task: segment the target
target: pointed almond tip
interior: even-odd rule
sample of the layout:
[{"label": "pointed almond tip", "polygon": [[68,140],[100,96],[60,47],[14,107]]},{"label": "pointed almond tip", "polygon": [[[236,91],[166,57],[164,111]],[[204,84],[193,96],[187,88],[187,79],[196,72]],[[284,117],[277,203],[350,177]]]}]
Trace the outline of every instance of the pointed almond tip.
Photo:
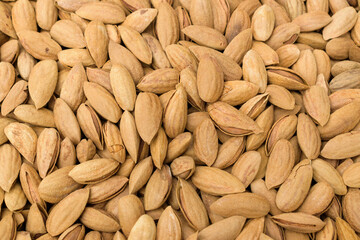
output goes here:
[{"label": "pointed almond tip", "polygon": [[134,190],[132,185],[132,187],[131,188],[129,184],[129,186],[129,196],[130,194],[134,194],[136,193],[132,190]]},{"label": "pointed almond tip", "polygon": [[254,130],[254,134],[260,134],[264,132],[264,130],[257,125],[257,126]]},{"label": "pointed almond tip", "polygon": [[275,187],[272,183],[269,183],[268,180],[267,182],[265,178],[265,184],[268,190],[270,190]]}]

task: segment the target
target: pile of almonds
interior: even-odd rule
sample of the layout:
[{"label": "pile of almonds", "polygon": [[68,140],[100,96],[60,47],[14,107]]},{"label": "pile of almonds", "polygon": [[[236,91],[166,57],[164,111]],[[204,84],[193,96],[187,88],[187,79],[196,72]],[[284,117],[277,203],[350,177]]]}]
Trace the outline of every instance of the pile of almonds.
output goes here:
[{"label": "pile of almonds", "polygon": [[280,240],[360,240],[360,1],[354,0],[100,0],[0,0],[0,240],[9,240]]}]

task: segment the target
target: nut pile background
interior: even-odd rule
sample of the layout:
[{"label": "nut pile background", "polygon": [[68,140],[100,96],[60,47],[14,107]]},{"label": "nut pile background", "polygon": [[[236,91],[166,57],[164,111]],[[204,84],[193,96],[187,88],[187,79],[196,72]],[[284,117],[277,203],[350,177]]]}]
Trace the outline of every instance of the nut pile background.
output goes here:
[{"label": "nut pile background", "polygon": [[0,145],[0,240],[7,240],[156,240],[307,240],[358,240],[360,235],[360,25],[359,1],[354,0],[63,0],[2,0],[0,4]]}]

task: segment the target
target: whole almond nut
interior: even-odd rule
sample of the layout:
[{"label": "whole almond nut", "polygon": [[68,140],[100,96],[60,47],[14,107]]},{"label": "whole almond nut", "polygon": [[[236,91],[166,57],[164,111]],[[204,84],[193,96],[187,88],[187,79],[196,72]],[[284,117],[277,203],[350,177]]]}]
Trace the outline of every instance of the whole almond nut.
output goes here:
[{"label": "whole almond nut", "polygon": [[122,109],[126,110],[131,111],[134,109],[136,94],[135,85],[133,80],[130,74],[126,68],[124,66],[120,65],[113,65],[111,69],[110,75],[110,79],[112,90],[113,88],[115,98],[118,103]]},{"label": "whole almond nut", "polygon": [[41,178],[45,178],[47,174],[51,173],[54,167],[57,160],[60,148],[60,136],[58,132],[53,128],[45,128],[41,133],[38,138],[37,145],[37,150],[36,161],[39,174]]},{"label": "whole almond nut", "polygon": [[238,240],[242,240],[251,238],[260,239],[260,236],[264,229],[264,217],[259,218],[253,219],[252,219],[246,224],[244,228],[241,232],[239,236],[237,238]]},{"label": "whole almond nut", "polygon": [[222,131],[230,135],[237,136],[249,135],[253,133],[257,134],[262,132],[262,129],[249,117],[240,111],[229,105],[223,102],[219,101],[208,105],[207,110],[211,118],[214,122],[217,127]]},{"label": "whole almond nut", "polygon": [[350,69],[338,75],[332,79],[329,85],[330,89],[334,92],[343,89],[349,89],[356,88],[358,83],[357,75],[360,70],[358,69]]},{"label": "whole almond nut", "polygon": [[276,143],[278,141],[281,139],[285,139],[289,140],[292,137],[296,130],[297,124],[297,117],[294,115],[286,115],[275,122],[270,130],[266,139],[265,145],[265,149],[268,155],[269,154],[270,154]]},{"label": "whole almond nut", "polygon": [[180,134],[172,140],[170,141],[168,146],[167,149],[167,153],[166,157],[165,162],[168,163],[178,157],[185,152],[191,143],[191,142],[193,138],[190,132],[185,132],[181,134]]},{"label": "whole almond nut", "polygon": [[200,231],[199,234],[199,239],[205,239],[214,240],[220,238],[227,239],[231,239],[239,235],[240,232],[245,222],[245,221],[244,217],[240,216],[233,216],[228,218],[227,218],[217,222]]},{"label": "whole almond nut", "polygon": [[219,32],[216,30],[206,26],[196,25],[191,25],[181,30],[186,35],[191,39],[197,43],[211,48],[219,50],[223,50],[225,49],[227,45],[227,41],[225,37]]},{"label": "whole almond nut", "polygon": [[245,141],[244,137],[232,137],[229,139],[220,146],[218,152],[217,157],[213,165],[211,166],[223,169],[235,163],[244,150],[245,146]]},{"label": "whole almond nut", "polygon": [[180,72],[180,83],[182,84],[186,91],[187,95],[187,99],[190,104],[196,108],[200,110],[204,110],[205,107],[203,102],[199,95],[199,92],[197,88],[197,77],[196,73],[192,68],[188,67],[187,67]]},{"label": "whole almond nut", "polygon": [[352,29],[355,24],[357,19],[357,15],[355,9],[352,7],[345,7],[332,16],[332,20],[330,24],[325,27],[323,31],[323,36],[325,40],[329,40],[329,39],[337,37],[343,34]]},{"label": "whole almond nut", "polygon": [[[194,174],[191,179],[195,186],[201,190],[210,194],[215,195],[219,195],[232,194],[242,192],[245,190],[244,185],[240,180],[233,175],[226,172],[226,171],[211,167],[197,167]],[[218,179],[222,179],[222,181],[216,180]]]},{"label": "whole almond nut", "polygon": [[193,46],[189,47],[190,51],[199,59],[204,56],[210,55],[211,56],[215,58],[222,69],[224,74],[224,80],[226,81],[233,80],[237,80],[241,79],[242,74],[242,70],[240,66],[231,58],[210,48],[208,48],[200,46]]},{"label": "whole almond nut", "polygon": [[28,95],[28,84],[25,80],[20,80],[14,84],[3,101],[1,107],[1,113],[4,117],[5,116],[7,115],[19,105],[21,104],[27,99]]},{"label": "whole almond nut", "polygon": [[317,233],[316,234],[316,238],[323,239],[330,238],[328,237],[333,238],[335,237],[337,233],[336,232],[336,228],[335,223],[332,219],[328,218],[327,217],[324,221],[326,225],[325,226],[322,230]]},{"label": "whole almond nut", "polygon": [[23,163],[21,167],[19,176],[21,185],[25,195],[31,204],[36,203],[42,206],[43,207],[45,207],[45,203],[40,196],[39,192],[38,187],[41,181],[41,179],[38,174],[36,170],[33,167],[26,163]]},{"label": "whole almond nut", "polygon": [[225,36],[228,41],[229,44],[235,36],[236,36],[242,31],[246,29],[251,27],[251,23],[250,18],[247,12],[246,13],[243,9],[237,8],[236,9],[236,10],[232,12],[232,13],[226,28]]},{"label": "whole almond nut", "polygon": [[120,225],[117,219],[109,213],[102,209],[98,209],[91,207],[86,207],[83,211],[83,212],[80,218],[80,222],[84,224],[87,228],[97,231],[111,232],[115,232],[119,230],[120,229]]},{"label": "whole almond nut", "polygon": [[224,84],[224,78],[223,73],[218,63],[214,58],[210,57],[200,58],[199,66],[197,74],[197,86],[199,93],[201,99],[206,102],[214,102],[218,100],[221,96]]},{"label": "whole almond nut", "polygon": [[298,118],[297,133],[297,137],[299,145],[301,149],[304,153],[307,158],[311,159],[315,159],[319,156],[320,152],[321,142],[320,134],[318,130],[315,125],[310,118],[310,117],[303,113],[301,113]]},{"label": "whole almond nut", "polygon": [[330,104],[329,99],[326,93],[321,87],[317,86],[312,86],[310,89],[305,91],[303,96],[305,109],[308,113],[320,126],[324,126],[328,121],[330,117]]},{"label": "whole almond nut", "polygon": [[147,157],[138,163],[134,168],[130,175],[129,182],[129,192],[130,194],[135,193],[143,187],[149,179],[152,173],[153,167],[153,162],[151,157]]},{"label": "whole almond nut", "polygon": [[302,233],[309,233],[316,232],[322,229],[325,225],[325,223],[318,218],[309,214],[301,213],[284,213],[282,214],[273,216],[272,219],[278,224],[286,229]]},{"label": "whole almond nut", "polygon": [[86,80],[87,82],[85,71],[82,65],[80,64],[76,64],[70,71],[61,87],[60,98],[61,98],[70,106],[72,110],[76,110],[79,106],[83,100],[84,96],[83,88],[83,84]]},{"label": "whole almond nut", "polygon": [[261,162],[261,154],[255,151],[248,151],[240,156],[240,157],[235,163],[232,168],[232,172],[231,173],[238,178],[239,178],[244,185],[245,188],[247,188],[257,175]]},{"label": "whole almond nut", "polygon": [[[184,28],[190,25],[191,25],[191,21],[188,10],[189,8],[187,9],[180,5],[175,8],[175,10],[177,17],[178,17],[180,34],[179,35],[179,40],[184,40],[189,41],[189,37],[188,37],[183,33],[180,31]],[[214,8],[213,9],[215,12]],[[221,20],[223,20],[222,18]]]},{"label": "whole almond nut", "polygon": [[118,24],[124,21],[125,19],[125,14],[123,9],[118,5],[114,3],[110,2],[105,2],[89,1],[81,6],[76,10],[76,14],[83,18],[91,20],[96,20],[100,21],[104,23],[114,24]]},{"label": "whole almond nut", "polygon": [[214,24],[214,18],[213,14],[211,1],[201,0],[193,0],[195,1],[191,1],[191,3],[189,11],[191,19],[191,20],[194,25],[205,26],[212,28],[213,28]]},{"label": "whole almond nut", "polygon": [[278,107],[287,110],[293,110],[295,107],[295,99],[287,89],[283,87],[275,85],[268,85],[265,92],[269,94],[269,102]]},{"label": "whole almond nut", "polygon": [[296,17],[293,21],[295,23],[299,25],[300,27],[300,31],[303,32],[309,32],[317,30],[322,28],[329,24],[332,20],[332,19],[328,14],[323,11],[312,11],[308,13],[305,13]]},{"label": "whole almond nut", "polygon": [[161,123],[161,118],[163,113],[161,105],[159,99],[155,94],[151,93],[141,93],[137,98],[135,105],[135,120],[137,129],[142,139],[149,144],[156,134],[157,133]]},{"label": "whole almond nut", "polygon": [[89,51],[91,56],[94,60],[96,65],[98,68],[102,67],[105,63],[107,59],[108,41],[109,41],[105,25],[102,22],[98,21],[91,21],[87,26],[84,32],[84,35],[87,47]]},{"label": "whole almond nut", "polygon": [[336,170],[335,168],[331,166],[328,162],[325,161],[320,159],[317,159],[312,161],[312,165],[314,173],[314,180],[318,182],[325,181],[329,183],[334,190],[335,194],[340,195],[345,195],[347,191],[347,189],[341,176]]},{"label": "whole almond nut", "polygon": [[72,178],[67,175],[75,166],[67,166],[53,172],[49,174],[40,182],[39,189],[39,193],[42,199],[47,202],[51,203],[55,203],[59,202],[69,194],[73,191],[79,189],[82,185],[75,182]]},{"label": "whole almond nut", "polygon": [[345,184],[350,187],[356,188],[360,183],[359,179],[358,169],[360,165],[360,163],[357,162],[349,166],[344,172],[342,176]]},{"label": "whole almond nut", "polygon": [[201,230],[205,228],[209,225],[209,221],[207,212],[203,202],[201,200],[192,186],[186,181],[179,178],[176,188],[176,197],[178,201],[181,211],[186,220],[190,225],[196,229]]},{"label": "whole almond nut", "polygon": [[244,80],[251,82],[259,86],[259,91],[260,93],[264,93],[266,88],[267,80],[267,76],[266,72],[265,65],[259,54],[253,50],[249,50],[244,57],[243,64],[244,76]]},{"label": "whole almond nut", "polygon": [[[320,182],[316,184],[310,189],[310,190],[308,195],[301,206],[298,210],[298,211],[307,213],[315,215],[319,214],[325,211],[330,205],[333,200],[334,196],[334,192],[332,188],[328,183],[324,182]],[[318,199],[315,203],[314,199]]]},{"label": "whole almond nut", "polygon": [[156,135],[153,139],[150,144],[150,150],[154,164],[158,169],[161,169],[163,165],[166,155],[168,143],[167,136],[163,128],[161,127],[160,127]]},{"label": "whole almond nut", "polygon": [[168,236],[172,236],[175,239],[180,239],[181,237],[181,227],[180,222],[175,212],[171,207],[172,206],[168,206],[163,212],[160,217],[158,221],[157,230],[156,235],[159,240],[168,239]]},{"label": "whole almond nut", "polygon": [[28,215],[28,221],[26,225],[26,231],[32,234],[33,235],[43,234],[47,232],[46,229],[46,225],[45,227],[46,221],[43,219],[48,217],[48,214],[47,214],[45,209],[36,204],[34,204],[30,207]]},{"label": "whole almond nut", "polygon": [[87,49],[75,49],[71,48],[73,49],[68,49],[58,52],[58,58],[60,63],[66,66],[72,67],[79,63],[79,62],[84,66],[90,66],[95,64],[94,60]]},{"label": "whole almond nut", "polygon": [[224,51],[224,55],[226,55],[233,59],[235,62],[240,63],[242,62],[244,57],[246,53],[251,47],[253,42],[252,39],[252,32],[250,28],[246,29],[238,34],[238,35],[234,37],[227,47],[226,47]]},{"label": "whole almond nut", "polygon": [[138,89],[142,91],[151,92],[157,94],[159,94],[167,92],[167,91],[175,89],[175,87],[179,82],[179,73],[180,72],[175,69],[171,68],[166,68],[162,69],[158,69],[145,75],[140,81],[137,86]]},{"label": "whole almond nut", "polygon": [[166,134],[171,138],[174,138],[180,134],[185,130],[187,118],[187,95],[185,89],[181,83],[176,86],[175,92],[170,98],[164,109],[163,123]]},{"label": "whole almond nut", "polygon": [[[115,100],[113,96],[106,90],[102,87],[96,83],[84,82],[83,88],[84,90],[85,95],[88,99],[91,105],[94,109],[96,111],[102,116],[106,119],[112,122],[118,122],[121,116],[122,112]],[[107,107],[109,108],[103,108],[102,101],[106,102]]]},{"label": "whole almond nut", "polygon": [[7,137],[12,144],[28,162],[33,163],[34,163],[36,151],[37,140],[37,136],[33,129],[27,125],[26,124],[14,122],[15,123],[11,123],[5,127],[4,131]]},{"label": "whole almond nut", "polygon": [[82,189],[76,191],[69,195],[57,204],[54,208],[50,213],[48,218],[46,222],[46,226],[47,230],[52,236],[56,236],[63,232],[77,220],[80,216],[84,210],[89,196],[89,189]]},{"label": "whole almond nut", "polygon": [[167,46],[165,50],[168,58],[172,66],[180,71],[186,68],[186,67],[190,67],[194,70],[196,70],[198,66],[197,60],[195,56],[191,53],[189,49],[185,47],[178,44],[172,44],[168,46]]},{"label": "whole almond nut", "polygon": [[255,84],[250,82],[244,81],[240,81],[234,80],[236,81],[228,81],[224,82],[224,89],[222,94],[220,98],[220,100],[233,106],[239,105],[245,102],[253,97],[258,93],[259,87]]},{"label": "whole almond nut", "polygon": [[309,88],[305,81],[304,80],[298,73],[287,68],[279,67],[275,67],[269,66],[271,67],[267,67],[267,69],[268,79],[270,83],[279,85],[284,87],[288,89],[289,90],[304,90]]},{"label": "whole almond nut", "polygon": [[251,135],[247,138],[246,145],[247,150],[254,150],[261,146],[265,141],[272,125],[273,125],[274,119],[274,108],[271,106],[265,110],[259,115],[255,121],[263,130],[263,132],[258,134],[255,134]]},{"label": "whole almond nut", "polygon": [[269,46],[265,43],[258,41],[254,41],[252,46],[252,50],[254,50],[259,54],[263,61],[265,65],[266,66],[279,64],[279,57],[277,53]]},{"label": "whole almond nut", "polygon": [[287,44],[289,45],[285,45],[277,49],[276,51],[279,57],[280,62],[280,66],[287,67],[289,67],[295,63],[298,59],[300,55],[300,51],[296,45],[292,44]]},{"label": "whole almond nut", "polygon": [[158,12],[157,19],[155,27],[156,33],[160,42],[160,43],[164,50],[168,45],[173,44],[177,42],[179,38],[179,26],[178,19],[176,13],[168,3],[163,1],[158,6]]},{"label": "whole almond nut", "polygon": [[50,99],[55,89],[57,81],[58,75],[58,69],[55,60],[44,60],[37,63],[32,70],[29,77],[28,85],[29,89],[29,93],[34,102],[37,109],[43,107]]},{"label": "whole almond nut", "polygon": [[123,141],[128,152],[132,159],[135,163],[138,161],[139,150],[140,144],[140,137],[136,127],[136,123],[134,118],[132,114],[127,111],[125,111],[121,119],[120,124],[120,132],[123,138]]},{"label": "whole almond nut", "polygon": [[[115,174],[119,167],[119,162],[115,161],[116,160],[101,158],[97,158],[99,159],[95,159],[84,162],[76,166],[70,171],[68,175],[74,179],[77,182],[81,184],[87,184],[100,182],[111,177],[111,176]],[[97,169],[97,171],[93,173],[92,169]],[[91,172],[91,174],[87,173]]]},{"label": "whole almond nut", "polygon": [[286,44],[290,44],[295,42],[300,32],[300,28],[297,24],[293,23],[285,23],[280,25],[279,25],[274,29],[273,33],[266,43],[275,50],[276,50],[280,47]]},{"label": "whole almond nut", "polygon": [[19,153],[12,145],[8,144],[5,144],[0,147],[1,156],[0,160],[3,167],[1,168],[0,177],[0,185],[2,189],[6,192],[10,191],[10,189],[15,182],[16,179],[20,171],[21,163],[20,155]]},{"label": "whole almond nut", "polygon": [[156,233],[156,226],[154,221],[149,215],[145,214],[144,214],[137,220],[130,233],[128,239],[130,240],[141,239],[155,239]]},{"label": "whole almond nut", "polygon": [[141,33],[150,25],[157,15],[158,11],[157,9],[149,8],[140,8],[127,16],[124,21],[122,25],[125,25],[131,27],[140,33]]},{"label": "whole almond nut", "polygon": [[293,147],[289,141],[285,139],[279,139],[275,144],[269,158],[267,167],[266,171],[265,180],[268,189],[281,185],[289,176],[294,165],[295,161],[295,153]]},{"label": "whole almond nut", "polygon": [[17,67],[20,75],[23,79],[28,80],[29,75],[31,71],[31,70],[35,64],[35,59],[28,53],[23,49],[21,49],[17,59]]},{"label": "whole almond nut", "polygon": [[5,34],[11,37],[16,39],[16,33],[14,29],[12,21],[10,17],[11,15],[11,11],[7,6],[6,4],[2,2],[0,5],[1,19],[0,30]]},{"label": "whole almond nut", "polygon": [[292,69],[300,74],[308,85],[310,86],[315,85],[316,81],[317,73],[316,60],[314,54],[310,51],[312,50],[304,50],[300,52],[300,55],[297,61],[292,67]]},{"label": "whole almond nut", "polygon": [[329,140],[325,145],[321,151],[321,155],[327,158],[336,159],[344,159],[350,157],[356,156],[358,155],[357,151],[358,151],[356,147],[357,147],[358,144],[357,137],[359,133],[358,131],[355,131],[347,133],[341,134]]},{"label": "whole almond nut", "polygon": [[155,171],[150,178],[146,186],[144,196],[144,207],[146,211],[153,210],[159,208],[167,199],[170,193],[172,185],[171,182],[171,173],[170,169],[167,165],[163,165],[161,169],[156,169]]},{"label": "whole almond nut", "polygon": [[[258,218],[264,216],[268,213],[270,209],[270,205],[267,199],[260,195],[252,193],[244,192],[245,193],[231,194],[222,197],[216,201],[211,205],[211,209],[217,214],[226,217],[237,215],[243,216],[249,218]],[[242,204],[238,203],[242,202]]]},{"label": "whole almond nut", "polygon": [[89,203],[94,204],[100,203],[106,201],[115,197],[121,192],[125,189],[128,180],[126,177],[120,176],[114,176],[102,182],[95,184],[93,184],[86,186],[90,188],[90,195],[88,201]]},{"label": "whole almond nut", "polygon": [[[360,102],[356,101],[353,102],[337,110],[331,114],[329,120],[326,125],[325,124],[322,128],[321,126],[318,128],[322,139],[329,139],[343,133],[345,133],[353,129],[358,122],[358,118],[356,115],[352,115],[357,113],[356,109],[360,106]],[[342,124],[339,123],[341,122]]]},{"label": "whole almond nut", "polygon": [[348,223],[339,217],[337,217],[336,220],[336,228],[338,233],[339,239],[340,240],[350,239],[354,239],[358,238],[355,232]]},{"label": "whole almond nut", "polygon": [[344,60],[349,58],[349,51],[351,48],[351,47],[355,46],[353,40],[347,38],[341,37],[336,37],[338,38],[331,39],[326,45],[325,50],[328,56],[336,60]]},{"label": "whole almond nut", "polygon": [[67,137],[75,144],[79,144],[81,137],[81,133],[80,129],[79,124],[74,114],[68,105],[61,98],[57,98],[55,102],[54,109],[54,119],[56,127],[59,131],[62,136]]},{"label": "whole almond nut", "polygon": [[269,5],[264,4],[256,10],[253,16],[252,22],[252,26],[254,38],[255,39],[259,41],[266,41],[271,35],[275,25],[275,17],[274,13],[272,9]]},{"label": "whole almond nut", "polygon": [[119,29],[120,34],[123,41],[126,46],[138,59],[146,64],[151,64],[152,60],[152,53],[147,43],[141,35],[136,31],[130,27],[124,26],[120,26]]},{"label": "whole almond nut", "polygon": [[256,96],[250,99],[245,103],[241,106],[239,110],[249,116],[250,118],[255,119],[259,114],[263,112],[265,108],[269,98],[269,94],[268,93],[264,93]]},{"label": "whole almond nut", "polygon": [[14,63],[19,54],[20,49],[20,45],[18,40],[11,40],[3,44],[0,50],[1,54],[1,60],[5,62]]},{"label": "whole almond nut", "polygon": [[20,42],[21,44],[27,52],[31,54],[34,58],[42,60],[47,60],[45,59],[53,60],[57,60],[58,58],[57,54],[61,51],[61,48],[59,44],[50,38],[43,35],[35,31],[29,30],[25,30],[18,33]]},{"label": "whole almond nut", "polygon": [[120,64],[124,66],[130,73],[134,80],[136,84],[139,83],[140,78],[144,76],[144,71],[139,60],[126,48],[110,40],[109,43],[109,60],[110,58],[112,64]]},{"label": "whole almond nut", "polygon": [[38,24],[41,28],[46,30],[50,30],[53,25],[56,21],[58,17],[58,11],[55,5],[55,2],[47,0],[43,0],[36,3],[36,19]]},{"label": "whole almond nut", "polygon": [[3,236],[9,239],[13,239],[16,238],[17,231],[16,226],[16,221],[14,216],[13,213],[11,213],[7,215],[3,217],[3,218],[0,222],[0,232],[2,235]]},{"label": "whole almond nut", "polygon": [[1,62],[0,65],[0,76],[3,80],[1,85],[0,86],[0,99],[1,101],[4,100],[4,99],[9,92],[15,81],[15,70],[13,66],[9,63],[5,62]]},{"label": "whole almond nut", "polygon": [[29,30],[36,31],[37,29],[37,23],[36,19],[41,12],[37,13],[35,17],[35,10],[33,6],[31,5],[30,1],[24,0],[23,0],[21,1],[16,2],[11,10],[12,20],[14,28],[17,34],[22,31],[25,30]]},{"label": "whole almond nut", "polygon": [[17,106],[14,111],[13,113],[16,118],[20,121],[27,123],[29,123],[35,126],[44,127],[55,127],[55,121],[53,112],[51,110],[44,108],[36,109],[35,105],[26,104],[22,104],[18,106]]},{"label": "whole almond nut", "polygon": [[357,206],[359,202],[357,200],[359,197],[359,190],[357,189],[350,189],[348,193],[344,196],[342,204],[343,204],[343,208],[344,216],[347,221],[352,227],[354,230],[358,231],[359,229],[359,216],[356,211],[353,211]]},{"label": "whole almond nut", "polygon": [[131,230],[138,219],[139,217],[145,213],[143,205],[141,201],[137,196],[130,194],[119,199],[118,204],[119,208],[118,212],[118,216],[122,230],[126,236],[128,236]]},{"label": "whole almond nut", "polygon": [[276,196],[276,204],[280,210],[286,212],[290,212],[295,210],[303,203],[310,188],[313,172],[310,164],[310,160],[307,159],[302,161],[294,167],[290,175],[280,187]]}]

